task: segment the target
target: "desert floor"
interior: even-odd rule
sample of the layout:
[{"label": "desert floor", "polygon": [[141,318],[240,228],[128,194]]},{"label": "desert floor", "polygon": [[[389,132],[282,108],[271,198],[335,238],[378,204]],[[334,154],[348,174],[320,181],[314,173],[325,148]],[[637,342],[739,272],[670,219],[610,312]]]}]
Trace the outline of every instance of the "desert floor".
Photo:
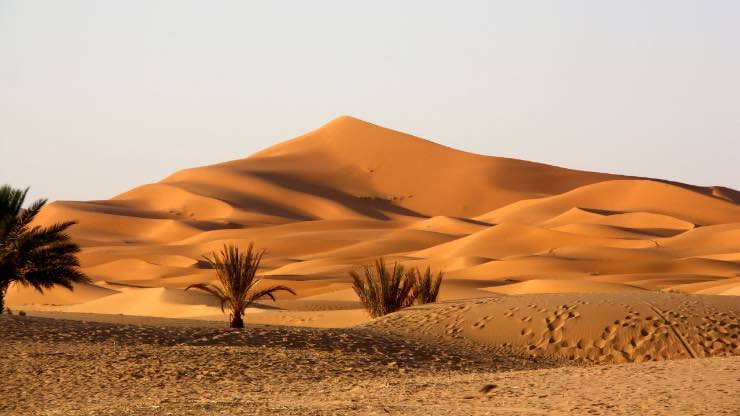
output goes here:
[{"label": "desert floor", "polygon": [[276,414],[299,415],[340,414],[436,414],[485,415],[572,414],[737,415],[740,411],[740,356],[601,365],[469,348],[416,341],[370,327],[327,329],[251,325],[244,331],[226,330],[221,322],[84,314],[38,313],[45,316],[1,316],[0,321],[0,396],[0,415],[228,415]]}]

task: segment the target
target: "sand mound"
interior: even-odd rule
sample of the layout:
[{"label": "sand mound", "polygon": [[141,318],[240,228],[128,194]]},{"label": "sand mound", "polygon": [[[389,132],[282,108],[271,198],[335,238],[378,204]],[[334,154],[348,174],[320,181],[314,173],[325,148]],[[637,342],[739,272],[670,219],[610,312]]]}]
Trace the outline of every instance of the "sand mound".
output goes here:
[{"label": "sand mound", "polygon": [[299,159],[305,163],[312,160],[327,162],[322,168],[323,172],[311,172],[304,176],[312,179],[321,177],[320,183],[329,184],[348,193],[367,192],[361,196],[370,199],[385,199],[410,210],[428,215],[469,216],[484,212],[485,207],[500,206],[531,195],[550,195],[617,176],[570,170],[512,159],[486,157],[454,150],[423,139],[388,129],[345,116],[334,120],[317,130],[267,149],[254,155],[255,163],[287,163]]},{"label": "sand mound", "polygon": [[534,279],[522,282],[485,288],[487,290],[493,292],[510,295],[531,294],[564,293],[619,293],[644,291],[644,289],[634,286],[624,284],[603,282],[598,282],[586,280],[553,280]]},{"label": "sand mound", "polygon": [[730,223],[719,225],[696,228],[676,236],[658,240],[660,246],[671,250],[675,253],[685,256],[692,256],[718,254],[732,253],[740,251],[740,223]]},{"label": "sand mound", "polygon": [[589,294],[535,294],[460,301],[414,307],[370,322],[365,326],[402,334],[407,337],[459,344],[471,343],[494,347],[508,347],[515,351],[536,356],[549,356],[598,362],[635,362],[681,358],[736,355],[740,352],[740,304],[733,297],[666,294],[630,291],[629,293]]},{"label": "sand mound", "polygon": [[585,245],[602,243],[603,239],[580,236],[573,234],[549,230],[542,228],[512,223],[505,223],[475,233],[451,242],[413,253],[416,257],[453,257],[468,256],[497,258],[521,254],[534,253],[568,245]]},{"label": "sand mound", "polygon": [[120,280],[129,282],[136,281],[147,280],[166,277],[168,271],[181,272],[176,268],[169,268],[137,259],[123,259],[83,269],[86,274],[97,280],[116,281]]},{"label": "sand mound", "polygon": [[210,295],[193,291],[187,291],[175,289],[157,288],[132,288],[113,295],[66,308],[63,311],[106,314],[140,315],[162,317],[192,317],[221,315],[220,302]]},{"label": "sand mound", "polygon": [[653,234],[648,231],[638,230],[599,224],[569,224],[551,228],[551,230],[586,236],[614,239],[647,239],[660,237],[660,234]]},{"label": "sand mound", "polygon": [[305,259],[311,259],[328,257],[333,258],[372,258],[397,253],[401,253],[425,248],[431,246],[435,246],[451,240],[450,235],[433,232],[414,230],[399,230],[387,234],[380,238],[367,241],[364,241],[331,251],[318,253],[302,257]]},{"label": "sand mound", "polygon": [[734,278],[730,278],[718,280],[709,280],[701,282],[691,283],[685,283],[672,286],[666,289],[686,293],[693,293],[717,295],[729,295],[736,296],[740,295],[740,277],[736,277]]},{"label": "sand mound", "polygon": [[8,290],[6,300],[7,305],[11,307],[17,307],[27,305],[67,305],[78,304],[117,294],[118,291],[92,284],[83,284],[73,284],[73,292],[61,287],[55,287],[45,290],[41,293],[30,287],[26,287],[19,285],[12,285]]},{"label": "sand mound", "polygon": [[740,252],[736,252],[732,253],[710,254],[695,256],[698,258],[702,258],[714,260],[718,260],[732,262],[740,262]]},{"label": "sand mound", "polygon": [[[212,227],[221,224],[273,223],[317,219],[360,218],[388,219],[400,216],[441,215],[470,217],[521,199],[560,193],[577,187],[619,176],[577,171],[524,161],[471,154],[444,147],[420,138],[387,129],[349,117],[340,117],[319,129],[300,137],[272,147],[247,158],[219,164],[180,171],[156,184],[145,185],[108,200],[80,204],[68,202],[51,204],[49,210],[84,210],[89,217],[109,216],[169,219],[182,222],[213,221]],[[65,212],[65,217],[81,217],[82,212]],[[89,232],[104,225],[101,219]],[[113,234],[113,230],[103,228],[103,234]],[[182,235],[171,234],[172,239],[185,237]]]},{"label": "sand mound", "polygon": [[694,224],[711,225],[737,221],[740,216],[740,205],[691,190],[681,186],[650,180],[610,180],[584,186],[555,196],[520,201],[476,217],[482,221],[494,223],[509,222],[518,222],[528,224],[536,224],[556,217],[575,207],[615,214],[642,212],[661,215],[659,218],[669,217]]},{"label": "sand mound", "polygon": [[467,219],[463,219],[444,216],[437,216],[414,223],[406,228],[455,235],[468,235],[489,227],[491,224],[478,222]]},{"label": "sand mound", "polygon": [[595,211],[576,207],[543,222],[540,225],[547,228],[552,228],[574,224],[597,224],[631,229],[644,230],[662,229],[669,230],[686,230],[694,228],[694,224],[670,216],[643,212],[618,213],[607,211]]}]

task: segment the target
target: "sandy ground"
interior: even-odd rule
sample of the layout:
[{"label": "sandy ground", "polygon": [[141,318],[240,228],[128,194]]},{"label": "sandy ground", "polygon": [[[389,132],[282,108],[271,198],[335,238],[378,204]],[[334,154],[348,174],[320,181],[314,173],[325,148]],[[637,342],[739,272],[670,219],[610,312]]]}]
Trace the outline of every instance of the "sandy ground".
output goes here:
[{"label": "sandy ground", "polygon": [[[740,357],[679,360],[633,364],[564,366],[562,362],[523,358],[441,348],[364,329],[307,329],[283,327],[250,327],[245,331],[229,331],[214,323],[114,316],[56,315],[76,320],[2,316],[0,320],[0,397],[0,415],[227,415],[277,414],[296,415],[353,414],[556,415],[576,414],[735,415],[740,411]],[[91,318],[111,323],[82,321]]]},{"label": "sandy ground", "polygon": [[365,326],[382,331],[428,342],[460,345],[471,344],[496,348],[508,348],[517,353],[535,357],[552,356],[564,359],[597,363],[612,363],[654,361],[673,359],[740,355],[740,299],[733,296],[690,295],[648,292],[627,294],[544,294],[505,296],[443,302],[406,309],[366,323]]},{"label": "sandy ground", "polygon": [[[481,349],[530,357],[543,357],[595,363],[614,363],[740,355],[740,298],[734,296],[696,295],[642,291],[625,293],[567,293],[510,295],[490,293],[488,297],[445,301],[406,309],[372,321],[357,302],[346,302],[315,300],[284,300],[259,304],[247,312],[246,322],[267,327],[337,328],[368,330],[455,350]],[[137,316],[72,312],[62,306],[55,312],[43,311],[50,306],[39,306],[41,310],[25,309],[36,316],[64,316],[119,324],[124,319],[135,319],[137,323],[159,322],[161,318]],[[170,325],[215,325],[219,328],[226,326],[226,315],[218,313],[193,319],[165,320]]]}]

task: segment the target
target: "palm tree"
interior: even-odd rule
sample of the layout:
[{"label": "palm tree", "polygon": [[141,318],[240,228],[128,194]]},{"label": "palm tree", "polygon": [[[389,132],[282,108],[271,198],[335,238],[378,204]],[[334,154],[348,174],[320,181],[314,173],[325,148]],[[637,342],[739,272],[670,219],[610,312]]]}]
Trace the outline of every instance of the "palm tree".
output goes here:
[{"label": "palm tree", "polygon": [[0,312],[4,311],[4,299],[9,286],[13,283],[32,287],[40,292],[57,284],[73,291],[73,283],[89,282],[88,278],[79,270],[79,263],[76,254],[81,250],[64,231],[77,222],[69,221],[55,224],[47,227],[31,226],[33,220],[47,202],[44,198],[36,201],[26,209],[22,209],[28,190],[16,189],[4,184],[0,189]]},{"label": "palm tree", "polygon": [[275,301],[274,292],[285,291],[295,295],[296,293],[290,288],[282,285],[278,285],[260,289],[255,288],[260,279],[255,277],[264,253],[264,249],[258,252],[254,250],[253,243],[250,243],[246,252],[241,252],[236,245],[227,245],[219,252],[213,252],[202,257],[216,270],[221,287],[212,284],[202,283],[190,285],[185,290],[199,289],[215,296],[221,301],[221,308],[223,312],[227,304],[230,310],[230,328],[244,328],[243,316],[246,308],[259,299],[267,297]]},{"label": "palm tree", "polygon": [[368,313],[374,318],[382,316],[412,305],[414,300],[412,291],[416,282],[404,272],[404,267],[396,262],[391,270],[387,268],[384,259],[380,258],[374,262],[374,267],[364,266],[362,275],[353,270],[349,273],[353,281],[353,288]]},{"label": "palm tree", "polygon": [[424,304],[436,302],[438,297],[443,277],[443,272],[438,272],[434,278],[430,267],[427,267],[424,273],[422,274],[419,269],[413,269],[408,273],[413,276],[415,283],[412,295],[414,297],[416,304]]}]

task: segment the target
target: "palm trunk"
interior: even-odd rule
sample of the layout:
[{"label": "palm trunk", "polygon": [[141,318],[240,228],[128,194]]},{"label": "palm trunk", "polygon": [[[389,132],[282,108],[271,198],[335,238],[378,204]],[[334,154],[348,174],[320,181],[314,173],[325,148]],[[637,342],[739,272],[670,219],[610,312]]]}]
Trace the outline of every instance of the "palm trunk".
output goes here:
[{"label": "palm trunk", "polygon": [[7,290],[9,286],[9,283],[4,283],[0,284],[0,314],[3,314],[5,311],[5,306],[4,301]]},{"label": "palm trunk", "polygon": [[243,316],[243,312],[239,311],[232,311],[231,316],[230,323],[230,327],[232,328],[236,328],[240,329],[244,328],[244,324],[242,316]]}]

